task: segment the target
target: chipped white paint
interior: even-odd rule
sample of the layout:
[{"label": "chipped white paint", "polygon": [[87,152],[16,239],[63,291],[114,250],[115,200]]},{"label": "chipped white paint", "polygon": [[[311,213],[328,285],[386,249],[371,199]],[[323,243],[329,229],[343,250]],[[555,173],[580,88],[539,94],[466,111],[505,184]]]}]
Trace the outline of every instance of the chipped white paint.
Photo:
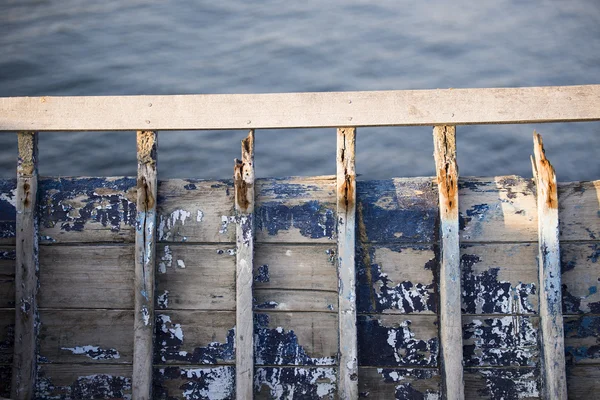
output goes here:
[{"label": "chipped white paint", "polygon": [[150,322],[150,314],[147,307],[145,306],[143,306],[141,310],[142,317],[143,319],[144,325],[148,326]]},{"label": "chipped white paint", "polygon": [[237,219],[236,216],[230,216],[222,215],[221,218],[221,226],[219,232],[220,234],[224,234],[228,232],[228,228],[229,224],[233,224],[237,223]]},{"label": "chipped white paint", "polygon": [[0,200],[6,201],[14,207],[16,207],[16,194],[17,190],[16,188],[8,192],[2,193],[0,193]]},{"label": "chipped white paint", "polygon": [[[277,400],[287,400],[292,399],[295,392],[301,393],[305,389],[302,384],[316,385],[316,389],[317,395],[321,398],[328,398],[335,394],[336,384],[336,378],[335,369],[331,368],[306,368],[296,367],[293,372],[296,378],[293,383],[288,383],[281,379],[284,368],[257,368],[254,383],[255,389],[261,393],[261,397],[267,397],[262,394],[262,387],[265,386],[269,389],[268,397]],[[285,392],[289,394],[284,398]],[[300,386],[298,391],[296,385]]]},{"label": "chipped white paint", "polygon": [[159,240],[167,240],[171,238],[173,233],[172,230],[179,225],[184,226],[186,219],[191,217],[191,212],[181,209],[177,209],[172,212],[168,217],[161,215],[159,224],[158,229],[159,236]]},{"label": "chipped white paint", "polygon": [[199,390],[195,388],[184,390],[182,394],[186,400],[204,399],[219,400],[231,399],[231,389],[234,385],[235,376],[232,368],[226,367],[213,367],[211,368],[187,368],[182,370],[186,377],[190,379],[197,378],[202,378],[206,385]]},{"label": "chipped white paint", "polygon": [[70,348],[66,347],[61,347],[62,351],[63,350],[71,351],[72,354],[79,355],[85,355],[90,358],[95,360],[99,360],[120,359],[120,353],[115,349],[109,349],[105,350],[97,346],[85,345],[87,346],[78,346]]},{"label": "chipped white paint", "polygon": [[196,219],[197,222],[202,222],[204,215],[204,214],[201,210],[197,210],[197,214]]},{"label": "chipped white paint", "polygon": [[169,246],[170,245],[165,245],[164,248],[164,253],[159,264],[159,272],[161,273],[165,273],[167,272],[167,268],[172,266],[173,256],[172,257],[172,252]]},{"label": "chipped white paint", "polygon": [[182,269],[185,269],[186,267],[184,261],[180,259],[178,259],[177,262],[177,266]]},{"label": "chipped white paint", "polygon": [[163,293],[158,296],[157,301],[159,308],[164,309],[168,308],[168,299],[169,291],[167,290],[166,289]]}]

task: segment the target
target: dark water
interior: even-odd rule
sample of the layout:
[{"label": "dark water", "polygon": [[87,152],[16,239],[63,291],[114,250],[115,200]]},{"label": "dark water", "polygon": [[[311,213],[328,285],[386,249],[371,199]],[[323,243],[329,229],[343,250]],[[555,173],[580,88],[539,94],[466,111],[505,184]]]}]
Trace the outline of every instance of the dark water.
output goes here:
[{"label": "dark water", "polygon": [[[544,1],[505,0],[477,2],[471,0],[401,1],[240,1],[124,0],[120,1],[48,0],[0,0],[0,96],[240,93],[534,86],[600,83],[600,0]],[[534,128],[543,133],[548,155],[561,181],[599,179],[600,123],[561,124],[458,127],[459,163],[462,175],[484,175],[517,174],[530,177],[531,134]],[[40,172],[45,175],[135,175],[135,133],[45,133],[40,138]],[[430,127],[411,128],[374,128],[358,130],[357,171],[365,178],[434,175]],[[320,129],[257,131],[256,163],[258,176],[313,175],[335,173],[335,131]],[[226,178],[232,175],[233,158],[239,155],[239,142],[247,132],[165,132],[160,135],[159,166],[160,177]],[[0,177],[15,175],[16,135],[0,134]]]}]

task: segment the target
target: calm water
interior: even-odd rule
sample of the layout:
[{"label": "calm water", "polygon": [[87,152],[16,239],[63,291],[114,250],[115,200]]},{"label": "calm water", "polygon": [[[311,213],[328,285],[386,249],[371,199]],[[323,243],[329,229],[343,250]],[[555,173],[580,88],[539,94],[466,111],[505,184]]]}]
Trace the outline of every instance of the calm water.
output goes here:
[{"label": "calm water", "polygon": [[[599,0],[543,1],[503,0],[480,2],[470,0],[436,1],[275,1],[212,1],[138,0],[93,2],[81,0],[0,0],[0,96],[238,93],[534,86],[600,83],[600,4]],[[529,155],[532,150],[532,129],[542,132],[548,155],[556,168],[559,181],[600,179],[600,123],[460,127],[457,134],[461,175],[484,175],[517,174],[531,177]],[[135,175],[135,132],[107,133],[45,133],[40,138],[40,172],[45,175]],[[357,170],[364,178],[434,175],[430,127],[362,129],[358,131]],[[258,176],[333,174],[335,170],[335,131],[321,129],[257,131],[256,163]],[[161,177],[227,178],[232,175],[233,158],[239,155],[239,142],[247,132],[165,132],[160,135],[159,168]],[[0,134],[0,177],[15,175],[16,134]]]}]

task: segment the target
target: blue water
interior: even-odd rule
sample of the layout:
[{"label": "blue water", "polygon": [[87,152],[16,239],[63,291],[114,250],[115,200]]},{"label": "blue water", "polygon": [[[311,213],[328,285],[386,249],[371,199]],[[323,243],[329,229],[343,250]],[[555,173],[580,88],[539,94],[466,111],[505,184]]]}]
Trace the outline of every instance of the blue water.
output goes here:
[{"label": "blue water", "polygon": [[[372,90],[594,84],[600,83],[600,0],[543,1],[505,0],[475,2],[471,0],[401,1],[252,1],[230,0],[220,2],[169,0],[86,1],[66,0],[0,0],[0,96],[162,94]],[[532,130],[537,129],[544,137],[547,153],[561,181],[599,179],[600,123],[594,123],[459,127],[457,131],[460,175],[492,175],[515,174],[531,177]],[[101,133],[43,133],[40,138],[40,172],[44,175],[135,175],[135,132],[105,132]],[[371,128],[358,130],[357,171],[364,179],[434,175],[430,127],[410,128]],[[233,158],[239,155],[239,142],[247,133],[242,131],[164,132],[159,136],[159,177],[229,178],[232,174]],[[318,129],[257,131],[256,164],[258,176],[334,174],[335,170],[335,130]],[[11,132],[0,134],[0,177],[9,177],[15,174],[16,138]]]}]

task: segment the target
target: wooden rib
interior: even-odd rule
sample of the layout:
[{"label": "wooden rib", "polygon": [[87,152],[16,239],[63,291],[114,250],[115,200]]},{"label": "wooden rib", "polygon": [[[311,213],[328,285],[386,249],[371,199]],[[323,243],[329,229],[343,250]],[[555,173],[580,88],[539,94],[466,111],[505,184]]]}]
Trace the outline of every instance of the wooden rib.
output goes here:
[{"label": "wooden rib", "polygon": [[254,194],[254,131],[251,130],[247,138],[242,141],[242,161],[235,159],[234,176],[235,198],[235,206],[237,222],[236,231],[236,241],[237,245],[236,258],[236,392],[236,399],[252,399],[253,395],[254,344],[253,337],[253,298],[252,294],[253,274],[254,228],[254,207],[255,203]]},{"label": "wooden rib", "polygon": [[441,369],[446,399],[464,399],[461,306],[461,283],[459,237],[458,204],[458,169],[456,158],[455,126],[436,126],[433,131],[434,139],[434,154],[435,158],[439,195],[441,251],[440,272],[440,334],[442,363]]},{"label": "wooden rib", "polygon": [[546,157],[543,146],[542,137],[534,131],[534,155],[531,159],[534,178],[536,183],[538,215],[539,277],[540,285],[540,311],[542,338],[541,342],[542,354],[542,390],[545,398],[552,399],[567,399],[567,391],[564,347],[564,340],[561,291],[561,280],[559,236],[558,201],[557,183],[554,169]]},{"label": "wooden rib", "polygon": [[134,330],[134,350],[132,384],[133,399],[140,400],[148,400],[152,398],[152,372],[153,344],[155,320],[154,321],[155,251],[157,180],[157,134],[152,131],[137,131],[137,138],[138,178],[137,185],[137,214],[135,244],[135,307]]},{"label": "wooden rib", "polygon": [[337,222],[338,244],[338,274],[339,284],[338,288],[340,365],[338,381],[339,399],[358,399],[357,333],[356,324],[355,257],[355,229],[356,195],[355,148],[355,128],[350,128],[338,128],[337,133]]},{"label": "wooden rib", "polygon": [[15,286],[15,334],[11,398],[16,400],[33,398],[36,373],[37,304],[38,272],[38,225],[36,213],[37,205],[38,172],[37,167],[38,150],[37,148],[38,134],[33,132],[18,132],[18,153],[16,208],[16,263]]},{"label": "wooden rib", "polygon": [[339,127],[350,123],[354,126],[461,125],[466,124],[555,122],[600,120],[600,85],[511,88],[459,89],[353,92],[257,94],[89,97],[34,97],[0,98],[0,131],[31,130],[64,131],[93,130],[133,130],[143,126],[147,129],[158,130],[294,128],[309,127]]}]

